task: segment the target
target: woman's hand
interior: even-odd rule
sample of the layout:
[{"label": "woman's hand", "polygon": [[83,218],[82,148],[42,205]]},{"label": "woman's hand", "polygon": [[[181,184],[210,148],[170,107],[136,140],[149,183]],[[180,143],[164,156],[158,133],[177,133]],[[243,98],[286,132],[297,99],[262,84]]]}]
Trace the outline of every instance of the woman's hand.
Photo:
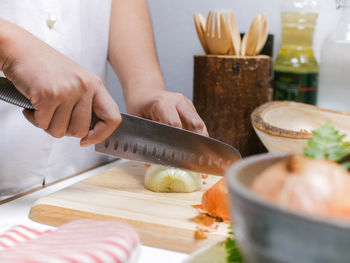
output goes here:
[{"label": "woman's hand", "polygon": [[[36,111],[23,110],[24,115],[33,125],[44,130],[51,135],[57,138],[68,136],[82,138],[81,145],[86,146],[100,142],[109,136],[121,122],[121,118],[118,107],[99,78],[26,31],[14,25],[0,20],[1,27],[9,30],[6,36],[6,29],[0,37],[0,58],[2,69],[7,78],[12,81],[16,88],[30,100]],[[100,120],[94,126],[93,130],[89,130],[92,111],[93,110]]]},{"label": "woman's hand", "polygon": [[208,136],[206,126],[197,113],[191,101],[181,94],[166,91],[162,74],[157,58],[150,17],[146,0],[113,0],[111,8],[111,16],[109,40],[109,49],[108,58],[121,83],[128,112],[132,114],[193,131],[203,135]]},{"label": "woman's hand", "polygon": [[164,82],[158,61],[156,53],[151,23],[146,0],[112,0],[109,42],[109,60],[113,68],[117,74],[121,83],[128,112],[132,114],[196,132],[208,137],[208,133],[204,123],[198,115],[191,101],[181,94],[166,91],[164,87]]},{"label": "woman's hand", "polygon": [[162,89],[145,89],[131,95],[131,94],[126,98],[127,108],[129,113],[135,115],[174,126],[179,128],[183,128],[203,135],[208,137],[208,132],[203,121],[199,116],[191,101],[182,94],[170,92]]}]

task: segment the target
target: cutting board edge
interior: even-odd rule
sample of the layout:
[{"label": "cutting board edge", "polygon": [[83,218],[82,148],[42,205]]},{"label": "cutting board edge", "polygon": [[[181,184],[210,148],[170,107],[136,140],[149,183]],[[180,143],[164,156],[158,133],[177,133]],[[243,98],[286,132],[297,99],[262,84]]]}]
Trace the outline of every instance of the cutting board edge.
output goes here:
[{"label": "cutting board edge", "polygon": [[[104,220],[112,220],[128,224],[134,227],[139,233],[143,245],[175,251],[185,253],[190,253],[206,245],[227,239],[227,234],[225,234],[218,232],[209,233],[209,239],[197,240],[194,237],[194,230],[181,229],[174,227],[155,224],[128,219],[118,218],[101,214],[99,215],[88,212],[78,210],[63,208],[56,206],[50,205],[38,200],[31,208],[29,214],[29,218],[34,221],[39,223],[57,227],[63,224],[74,220],[78,220],[83,218],[87,219]],[[160,248],[159,244],[163,244]]]},{"label": "cutting board edge", "polygon": [[[59,197],[55,196],[55,193],[51,194],[51,195],[38,199],[33,205],[30,211],[30,214],[33,213],[38,215],[35,221],[38,222],[43,222],[40,218],[41,216],[45,218],[46,216],[45,212],[52,214],[52,212],[59,210],[61,214],[65,214],[62,209],[69,209],[69,211],[76,211],[82,214],[82,213],[91,214],[91,218],[96,218],[96,215],[99,215],[105,218],[117,218],[123,220],[129,220],[134,221],[135,215],[120,214],[117,216],[115,216],[108,211],[100,212],[94,212],[88,209],[80,209],[76,208],[76,204],[74,202],[69,204],[65,203],[65,204],[59,202]],[[186,225],[182,225],[181,229],[193,230],[198,224],[190,219],[193,218],[198,214],[193,206],[188,204],[186,205],[187,209],[191,210],[191,213],[188,213],[189,217],[182,219],[186,221]],[[163,226],[167,226],[171,224],[171,220],[164,222],[160,222],[159,220],[155,220],[155,222],[149,217],[140,218],[139,217],[137,221],[141,223],[151,223],[154,225]],[[180,229],[178,223],[179,225],[179,221],[177,218],[176,222],[172,222],[173,226],[172,227]],[[46,209],[46,207],[51,207],[51,209]],[[222,233],[222,230],[219,229],[219,232]],[[65,220],[61,221],[65,223]]]}]

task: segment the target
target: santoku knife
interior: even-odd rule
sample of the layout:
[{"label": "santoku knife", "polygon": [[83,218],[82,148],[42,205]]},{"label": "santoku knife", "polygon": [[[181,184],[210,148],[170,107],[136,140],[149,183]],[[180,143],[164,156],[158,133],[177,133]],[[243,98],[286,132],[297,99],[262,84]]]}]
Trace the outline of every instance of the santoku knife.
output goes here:
[{"label": "santoku knife", "polygon": [[[229,165],[242,158],[236,149],[229,145],[215,139],[207,137],[188,131],[138,117],[122,113],[122,122],[109,138],[103,142],[95,145],[95,151],[101,153],[121,158],[149,163],[175,167],[205,173],[223,175]],[[4,78],[0,78],[0,99],[26,109],[34,110],[30,100],[20,93],[8,79]]]}]

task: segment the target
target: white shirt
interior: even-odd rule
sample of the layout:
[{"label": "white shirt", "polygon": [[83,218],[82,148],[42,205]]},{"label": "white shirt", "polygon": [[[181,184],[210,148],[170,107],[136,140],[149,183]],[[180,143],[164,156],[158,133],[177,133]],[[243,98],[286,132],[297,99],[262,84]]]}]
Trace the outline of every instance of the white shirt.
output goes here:
[{"label": "white shirt", "polygon": [[[35,127],[24,118],[20,108],[0,101],[0,119],[1,123],[0,136],[0,200],[7,196],[19,193],[74,174],[107,161],[111,158],[94,153],[94,147],[84,148],[79,147],[79,139],[73,138],[54,139],[43,131]],[[110,17],[111,0],[0,0],[0,18],[14,23],[27,30],[59,51],[98,76],[106,83],[109,23]]]}]

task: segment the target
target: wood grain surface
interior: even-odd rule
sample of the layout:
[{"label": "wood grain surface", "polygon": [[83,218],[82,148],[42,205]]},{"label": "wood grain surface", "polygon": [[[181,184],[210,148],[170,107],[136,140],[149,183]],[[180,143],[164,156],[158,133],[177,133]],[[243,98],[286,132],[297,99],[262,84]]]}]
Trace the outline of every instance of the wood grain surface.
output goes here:
[{"label": "wood grain surface", "polygon": [[144,188],[143,180],[146,168],[142,163],[132,162],[124,162],[112,168],[97,174],[87,179],[38,200],[33,206],[29,215],[32,220],[52,226],[57,226],[70,221],[83,218],[88,218],[108,220],[114,220],[130,224],[138,230],[140,235],[142,244],[155,247],[187,253],[191,252],[209,243],[225,239],[229,226],[225,223],[220,223],[217,231],[208,234],[208,239],[202,240],[194,240],[194,233],[197,224],[190,220],[199,213],[192,205],[200,203],[203,192],[216,183],[222,177],[209,175],[200,191],[189,193],[155,193]]},{"label": "wood grain surface", "polygon": [[270,97],[270,57],[266,56],[243,57],[211,55],[198,55],[194,57],[194,87],[193,99],[195,107],[207,126],[210,136],[225,142],[238,149],[243,157],[267,151],[266,150],[255,133],[250,121],[250,115],[255,108],[269,101]]}]

